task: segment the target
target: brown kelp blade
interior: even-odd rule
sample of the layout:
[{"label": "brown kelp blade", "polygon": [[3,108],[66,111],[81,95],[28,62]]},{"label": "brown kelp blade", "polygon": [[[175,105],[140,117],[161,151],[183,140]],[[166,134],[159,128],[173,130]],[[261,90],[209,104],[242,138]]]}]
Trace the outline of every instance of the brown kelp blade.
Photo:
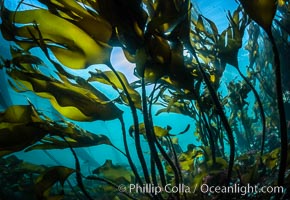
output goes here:
[{"label": "brown kelp blade", "polygon": [[272,30],[271,29],[272,21],[275,15],[277,5],[276,0],[240,0],[241,3],[243,7],[249,16],[256,22],[268,33]]},{"label": "brown kelp blade", "polygon": [[108,137],[104,135],[97,135],[93,134],[91,135],[93,138],[86,136],[81,137],[77,136],[76,139],[70,138],[66,138],[67,142],[64,141],[60,138],[56,137],[45,137],[38,143],[26,149],[25,151],[37,150],[42,149],[40,150],[57,149],[63,149],[68,148],[68,146],[67,141],[72,147],[88,147],[100,145],[104,144],[111,145],[112,145]]},{"label": "brown kelp blade", "polygon": [[[49,199],[51,198],[50,193],[51,188],[58,182],[60,182],[60,183],[63,188],[64,183],[67,179],[75,170],[73,169],[62,166],[54,166],[56,167],[51,167],[37,177],[34,187],[37,198],[38,199]],[[61,195],[56,199],[62,199],[63,195]],[[55,198],[57,197],[55,196],[51,196]]]},{"label": "brown kelp blade", "polygon": [[[97,134],[86,131],[79,127],[71,123],[63,121],[58,123],[47,119],[46,124],[40,124],[39,127],[46,131],[50,133],[50,136],[44,137],[40,142],[29,147],[25,151],[37,150],[38,149],[60,149],[69,148],[68,143],[72,147],[76,148],[81,147],[87,147],[100,145],[104,144],[113,146],[114,147],[109,138],[102,134]],[[65,141],[62,139],[65,138]]]},{"label": "brown kelp blade", "polygon": [[0,156],[6,155],[15,152],[20,151],[33,144],[43,138],[46,133],[43,131],[31,126],[27,126],[26,124],[17,124],[1,123],[0,126]]}]

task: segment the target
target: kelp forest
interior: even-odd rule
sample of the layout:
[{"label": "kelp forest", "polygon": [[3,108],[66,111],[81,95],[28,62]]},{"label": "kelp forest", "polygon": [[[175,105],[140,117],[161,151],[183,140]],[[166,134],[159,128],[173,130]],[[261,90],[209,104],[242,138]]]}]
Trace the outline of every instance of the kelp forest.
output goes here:
[{"label": "kelp forest", "polygon": [[[183,0],[22,0],[16,3],[12,0],[0,0],[1,53],[0,58],[0,75],[1,79],[0,104],[0,199],[7,200],[57,200],[110,199],[114,200],[137,199],[177,200],[202,199],[290,199],[290,147],[288,141],[290,122],[290,8],[289,0],[230,0],[236,7],[217,14],[222,17],[227,26],[221,28],[207,12],[200,12],[195,1]],[[78,150],[101,146],[92,152],[93,158],[100,162],[86,174]],[[28,161],[18,156],[41,151],[56,161],[54,165],[45,165]],[[64,165],[57,160],[53,150],[68,151],[73,160],[73,167]],[[98,120],[119,128],[112,135],[108,134],[97,124]],[[116,48],[125,59],[120,69],[115,65],[122,61],[111,58]],[[125,164],[116,162],[113,158],[117,154]],[[116,154],[105,154],[106,149],[111,149]],[[42,107],[36,102],[42,102],[51,108]],[[170,120],[170,116],[178,116],[179,120]]]}]

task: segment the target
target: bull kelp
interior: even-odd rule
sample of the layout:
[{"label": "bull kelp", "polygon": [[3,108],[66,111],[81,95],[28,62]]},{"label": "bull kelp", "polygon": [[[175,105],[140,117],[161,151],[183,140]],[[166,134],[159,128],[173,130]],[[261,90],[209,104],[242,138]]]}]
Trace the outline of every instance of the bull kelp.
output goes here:
[{"label": "bull kelp", "polygon": [[177,0],[49,0],[20,1],[0,0],[1,36],[0,75],[1,79],[0,106],[0,199],[143,199],[290,199],[290,146],[288,140],[290,125],[290,47],[290,6],[288,0],[231,0],[232,7],[218,14],[226,25],[222,26],[209,14],[200,10],[198,1]]}]

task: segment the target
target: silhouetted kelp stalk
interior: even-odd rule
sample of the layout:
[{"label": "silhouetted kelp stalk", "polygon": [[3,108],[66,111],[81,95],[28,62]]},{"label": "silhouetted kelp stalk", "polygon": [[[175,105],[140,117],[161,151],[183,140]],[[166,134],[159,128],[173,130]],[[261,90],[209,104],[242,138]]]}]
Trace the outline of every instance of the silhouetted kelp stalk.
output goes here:
[{"label": "silhouetted kelp stalk", "polygon": [[[128,99],[130,108],[131,108],[133,114],[133,118],[135,119],[134,123],[135,133],[135,142],[137,138],[139,138],[138,140],[139,142],[135,143],[137,151],[138,156],[144,159],[143,155],[143,153],[140,145],[139,125],[135,123],[138,123],[138,120],[136,112],[136,108],[133,101],[132,101],[129,93],[120,77],[118,77],[118,74],[110,63],[106,63],[109,67],[115,74],[122,85],[125,93]],[[155,165],[156,163],[159,173],[159,174],[163,174],[163,176],[161,179],[163,182],[164,186],[166,185],[166,181],[163,168],[156,149],[155,147],[155,155],[157,156],[151,156],[151,175],[153,182],[154,185],[158,185],[157,176],[155,169]],[[125,145],[126,153],[129,154],[128,146],[127,143],[126,138],[126,134],[124,128],[125,127],[124,123],[122,119],[120,119],[122,124],[124,144]],[[154,144],[152,137],[146,133],[147,138],[148,140],[149,146]],[[145,109],[144,106],[144,102],[143,105],[143,112],[144,114],[144,109],[147,110],[146,94],[145,92],[145,97],[143,98],[145,101]],[[150,182],[149,173],[147,176],[144,172],[145,178],[147,183],[152,183]],[[158,199],[163,199],[160,193],[159,194],[153,196]],[[146,112],[144,117],[144,121],[148,120],[148,113]],[[139,176],[137,170],[135,173],[133,169],[132,169],[136,177]],[[146,164],[144,160],[144,165],[146,172],[147,170]],[[128,157],[129,162],[132,162],[130,157]],[[145,91],[145,84],[143,84],[143,87]],[[170,158],[167,159],[170,160]],[[142,182],[139,183],[142,184]],[[152,123],[151,126],[152,128]]]},{"label": "silhouetted kelp stalk", "polygon": [[[148,169],[145,160],[141,146],[140,141],[140,134],[138,120],[137,111],[135,106],[128,91],[119,75],[111,64],[112,63],[107,63],[110,69],[114,72],[117,77],[123,88],[129,103],[130,108],[132,112],[134,124],[134,136],[136,149],[137,153],[144,175],[145,180],[147,184],[150,184],[151,182]],[[159,158],[156,150],[155,158],[151,155],[150,159],[151,163],[151,177],[154,185],[158,185],[157,176],[155,169],[155,163],[156,155],[159,160]],[[161,195],[162,194],[152,194],[155,195],[149,194],[145,194],[148,195],[150,199],[151,198],[163,199]],[[163,180],[165,184],[166,186],[166,182],[163,169],[160,161],[159,167],[159,174],[163,172]],[[137,179],[137,181],[139,176],[139,181],[142,186],[143,184],[142,180],[139,175],[137,170],[134,172],[134,170],[132,169],[135,175]],[[125,147],[126,150],[128,147],[126,140],[126,133],[124,129],[123,134],[123,136]],[[144,105],[142,102],[142,110],[144,113]],[[122,127],[125,127],[124,122],[122,122]],[[147,138],[148,140],[149,148],[150,146],[149,139]],[[146,136],[148,137],[147,132],[146,130]],[[146,100],[147,99],[145,95],[145,102]],[[129,153],[129,150],[125,151]],[[143,85],[142,82],[141,80],[141,85]],[[131,168],[133,167],[130,164]],[[144,83],[144,87],[145,89],[145,85]],[[162,171],[160,171],[161,167]],[[131,157],[130,160],[132,160]],[[143,95],[142,98],[143,100]],[[145,117],[144,120],[145,122]],[[133,161],[128,161],[131,162]]]},{"label": "silhouetted kelp stalk", "polygon": [[[126,87],[119,75],[115,69],[111,64],[112,63],[106,63],[108,67],[112,70],[121,84],[128,100],[130,109],[131,109],[132,113],[135,131],[134,137],[137,154],[140,161],[146,183],[150,183],[150,179],[147,166],[145,160],[142,150],[140,141],[139,124],[138,119],[137,112],[136,108]],[[143,182],[139,175],[137,171],[136,170],[136,174],[134,173],[137,179],[140,184],[143,184]],[[125,142],[126,138],[126,131],[124,132],[123,130],[123,136],[125,147],[126,148],[128,148],[127,142]],[[120,123],[124,124],[124,122],[125,121],[121,120],[122,122]],[[122,129],[124,128],[122,124]],[[129,154],[129,149],[128,152]]]},{"label": "silhouetted kelp stalk", "polygon": [[[262,125],[262,137],[261,144],[260,159],[262,159],[262,157],[264,149],[265,140],[266,126],[266,121],[264,109],[259,95],[256,89],[255,88],[247,78],[247,77],[244,76],[240,70],[239,64],[236,59],[235,57],[235,62],[232,62],[231,65],[237,70],[239,74],[250,88],[251,88],[258,103],[259,108],[261,117]],[[246,27],[250,22],[247,18],[243,18],[243,21],[241,27],[239,27],[239,21],[237,21],[232,17],[230,13],[227,16],[228,19],[233,29],[237,29],[235,30],[239,33],[239,37],[242,38],[243,38],[245,29]],[[240,48],[242,45],[242,40],[240,40]],[[247,139],[249,139],[248,136]]]},{"label": "silhouetted kelp stalk", "polygon": [[233,133],[223,109],[223,108],[219,100],[215,90],[211,84],[209,79],[198,58],[194,49],[191,44],[190,33],[191,28],[190,27],[190,17],[191,6],[189,1],[185,1],[184,4],[188,4],[187,8],[190,8],[182,14],[185,16],[181,17],[180,18],[180,26],[179,32],[173,34],[178,34],[177,38],[182,42],[184,46],[192,55],[195,59],[197,63],[198,69],[199,70],[204,81],[210,93],[212,100],[216,107],[216,110],[221,119],[223,125],[227,133],[228,139],[229,139],[230,151],[227,180],[227,184],[230,184],[233,168],[234,164],[235,152],[235,143]]},{"label": "silhouetted kelp stalk", "polygon": [[[152,119],[148,111],[146,90],[144,76],[144,70],[142,75],[141,76],[142,97],[142,108],[145,127],[146,135],[148,143],[150,150],[151,168],[151,172],[152,178],[154,185],[158,185],[157,178],[156,180],[155,164],[157,168],[159,173],[159,174],[162,186],[165,187],[167,183],[166,180],[165,175],[162,163],[159,157],[155,144],[156,144],[162,155],[164,156],[165,160],[172,164],[171,166],[175,172],[176,173],[175,167],[171,160],[166,153],[163,148],[158,142],[154,132],[153,123]],[[175,180],[177,182],[177,186],[179,183],[179,177],[177,176]],[[180,200],[179,194],[175,194],[178,200],[179,198]],[[157,195],[159,196],[157,197],[162,199],[162,195]],[[169,195],[172,196],[171,192]]]},{"label": "silhouetted kelp stalk", "polygon": [[274,55],[274,63],[275,77],[277,97],[277,103],[279,115],[280,123],[279,129],[280,131],[281,155],[280,159],[278,179],[278,185],[284,186],[284,183],[285,174],[287,163],[288,145],[287,128],[285,112],[283,97],[282,87],[281,70],[279,54],[272,32],[271,27],[272,29],[272,22],[275,16],[277,8],[277,4],[276,0],[274,0],[262,1],[264,2],[258,1],[240,0],[240,2],[247,13],[252,19],[264,29],[268,36],[270,41],[271,41]]},{"label": "silhouetted kelp stalk", "polygon": [[[168,163],[172,169],[174,173],[175,181],[175,185],[177,186],[184,181],[183,180],[183,179],[179,163],[177,155],[174,147],[173,146],[172,141],[170,135],[166,135],[165,137],[167,141],[170,145],[169,145],[171,148],[171,152],[173,153],[174,159],[174,163],[172,160],[165,151],[158,140],[157,140],[155,132],[153,127],[153,133],[155,141],[159,150],[164,158]],[[155,82],[152,93],[149,96],[149,100],[148,117],[152,124],[152,126],[154,126],[152,114],[153,97],[155,92],[159,86],[158,87],[156,83]],[[188,131],[189,127],[189,125],[184,131],[179,134],[182,134]],[[186,194],[184,194],[184,198],[187,199]]]},{"label": "silhouetted kelp stalk", "polygon": [[[216,147],[214,137],[211,129],[209,124],[207,120],[204,112],[202,108],[199,115],[201,115],[199,121],[205,126],[205,130],[206,128],[208,134],[207,134],[211,151],[213,151],[212,152],[211,156],[212,154],[213,166],[217,165],[216,164]],[[198,96],[197,100],[198,106],[201,107],[202,107],[202,104],[200,99]],[[202,137],[206,137],[202,134],[201,133]],[[204,144],[207,146],[207,143]],[[200,127],[202,127],[201,124]],[[203,131],[202,132],[203,134]]]},{"label": "silhouetted kelp stalk", "polygon": [[282,85],[281,72],[280,62],[279,53],[274,39],[271,30],[270,33],[267,33],[272,44],[274,55],[275,76],[276,80],[277,101],[279,114],[280,124],[280,128],[279,126],[280,132],[281,152],[280,165],[278,179],[278,185],[283,185],[284,183],[285,173],[287,165],[288,144],[287,127],[285,112],[285,109],[283,99]]},{"label": "silhouetted kelp stalk", "polygon": [[[142,110],[145,127],[146,135],[148,143],[150,150],[150,155],[153,159],[159,172],[160,177],[162,186],[165,187],[166,183],[166,181],[163,167],[158,155],[158,153],[155,144],[155,137],[153,129],[152,121],[150,121],[148,111],[147,104],[147,100],[145,84],[144,76],[143,74],[141,78],[142,96]],[[151,171],[154,170],[155,166],[151,166]],[[153,184],[158,184],[157,182]]]},{"label": "silhouetted kelp stalk", "polygon": [[76,153],[69,142],[64,138],[66,137],[62,137],[62,139],[66,142],[74,157],[75,161],[76,174],[76,178],[78,186],[86,197],[86,198],[90,200],[94,200],[87,191],[84,186],[82,179],[81,169],[79,160]]},{"label": "silhouetted kelp stalk", "polygon": [[[125,150],[129,164],[136,178],[137,182],[139,182],[142,186],[143,184],[143,182],[131,157],[130,152],[128,146],[126,132],[124,120],[122,116],[119,119],[119,120],[121,124],[122,133],[123,137],[124,145]],[[137,117],[136,109],[132,100],[130,99],[129,101],[129,98],[130,96],[124,84],[118,74],[115,70],[111,63],[106,63],[109,67],[115,74],[122,85],[123,88],[127,96],[130,105],[130,100],[131,100],[131,104],[132,108],[134,108],[136,116],[134,114],[133,109],[132,111],[134,118],[134,121],[135,119],[138,123],[138,118],[135,118],[136,117]],[[143,157],[143,152],[141,151],[142,154],[141,154]],[[140,156],[139,153],[138,155]],[[147,178],[149,178],[148,176]],[[145,162],[145,159],[144,160]]]},{"label": "silhouetted kelp stalk", "polygon": [[[247,77],[244,76],[240,70],[239,63],[237,62],[232,63],[232,65],[238,72],[239,74],[250,88],[251,88],[258,103],[259,108],[261,117],[262,125],[262,137],[261,146],[260,157],[262,157],[264,149],[265,140],[266,122],[264,110],[263,106],[257,91],[255,88],[247,78]],[[246,19],[245,24],[245,26],[242,26],[239,30],[238,26],[239,26],[237,23],[229,13],[228,18],[228,19],[232,25],[233,26],[235,26],[232,28],[237,28],[240,34],[241,39],[242,38],[244,34],[244,28],[249,24],[249,20],[248,23]],[[249,139],[248,136],[247,138]]]},{"label": "silhouetted kelp stalk", "polygon": [[189,50],[196,60],[198,64],[199,71],[201,72],[203,78],[212,98],[213,102],[216,106],[216,110],[220,117],[227,134],[229,140],[230,150],[230,156],[228,169],[227,184],[230,184],[234,163],[235,153],[235,143],[233,133],[228,121],[228,120],[225,114],[222,106],[215,91],[215,90],[211,84],[209,79],[207,75],[202,67],[198,57],[197,56],[195,51],[190,42],[189,38],[184,38],[183,41],[185,45],[185,47]]},{"label": "silhouetted kelp stalk", "polygon": [[258,103],[260,113],[261,117],[262,125],[262,134],[261,147],[260,154],[260,158],[261,160],[263,155],[265,142],[266,132],[266,119],[264,110],[263,105],[261,101],[260,97],[257,91],[250,81],[249,81],[247,77],[244,76],[240,70],[241,69],[237,66],[234,66],[237,70],[239,74],[252,90],[256,99]]}]

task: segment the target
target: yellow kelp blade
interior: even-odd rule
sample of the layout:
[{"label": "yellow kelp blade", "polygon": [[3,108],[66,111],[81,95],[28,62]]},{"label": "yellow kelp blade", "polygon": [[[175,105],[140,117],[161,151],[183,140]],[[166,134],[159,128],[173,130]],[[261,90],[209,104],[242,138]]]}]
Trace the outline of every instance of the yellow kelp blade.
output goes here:
[{"label": "yellow kelp blade", "polygon": [[241,3],[244,9],[251,18],[256,22],[265,30],[269,33],[271,30],[272,21],[274,17],[276,12],[277,2],[276,0],[240,0]]},{"label": "yellow kelp blade", "polygon": [[[50,0],[45,2],[46,5],[50,5],[50,9],[51,8],[57,9],[60,16],[64,18],[66,18],[71,22],[84,31],[97,42],[98,41],[107,43],[110,40],[112,32],[112,28],[110,24],[103,18],[95,13],[93,16],[92,12],[88,12],[88,9],[86,9],[80,4],[75,1],[59,0]],[[90,6],[89,10],[90,9],[94,10],[95,8]],[[82,1],[81,3],[86,3]],[[65,16],[69,16],[70,17],[65,17]]]},{"label": "yellow kelp blade", "polygon": [[38,122],[42,121],[34,107],[30,105],[13,105],[9,107],[3,112],[0,112],[0,121],[1,123],[5,122],[14,123],[21,123]]},{"label": "yellow kelp blade", "polygon": [[196,23],[195,26],[197,32],[202,31],[200,32],[205,32],[206,30],[205,26],[203,22],[202,17],[203,16],[199,15]]},{"label": "yellow kelp blade", "polygon": [[[169,135],[169,130],[158,126],[154,126],[154,132],[156,136],[156,137],[160,137],[169,136],[170,134]],[[139,126],[139,133],[144,135],[145,137],[146,133],[145,125],[144,123],[140,123]],[[134,125],[133,125],[129,128],[129,132],[130,136],[134,135],[132,134],[135,130]]]},{"label": "yellow kelp blade", "polygon": [[[97,81],[106,84],[111,85],[115,88],[122,90],[124,90],[124,89],[121,83],[118,79],[116,75],[113,71],[103,71],[97,70],[97,72],[88,72],[92,75],[91,76],[88,80],[89,82],[93,81]],[[118,75],[123,83],[131,98],[135,105],[135,107],[141,109],[141,98],[139,93],[131,87],[127,79],[123,73],[119,72],[117,72]],[[122,99],[128,104],[128,100],[126,96],[127,95],[121,95]]]},{"label": "yellow kelp blade", "polygon": [[57,80],[52,78],[47,77],[41,74],[33,73],[22,72],[15,70],[13,70],[8,73],[17,83],[21,83],[28,89],[35,92],[39,96],[50,99],[51,102],[54,108],[64,116],[70,119],[80,121],[106,120],[110,120],[115,119],[120,117],[123,112],[116,107],[104,94],[95,89],[93,92],[78,85],[72,83],[67,80],[63,82]]},{"label": "yellow kelp blade", "polygon": [[114,165],[112,162],[112,160],[106,160],[104,164],[93,171],[93,174],[96,174],[101,176],[105,178],[120,184],[121,183],[130,183],[134,182],[134,175],[132,171],[123,166],[119,165]]},{"label": "yellow kelp blade", "polygon": [[40,129],[34,126],[33,127],[33,123],[41,123],[42,121],[35,109],[29,105],[15,105],[7,108],[5,111],[0,113],[0,156],[6,155],[15,152],[20,151],[33,144],[38,141],[46,135],[46,131]]},{"label": "yellow kelp blade", "polygon": [[[4,8],[2,10],[7,17],[2,26],[6,25],[6,27],[1,27],[2,32],[6,30],[13,30],[13,35],[30,40],[24,42],[19,40],[15,41],[24,48],[29,49],[36,46],[35,41],[32,40],[32,35],[39,40],[39,30],[47,45],[62,64],[73,69],[82,69],[87,67],[92,64],[103,63],[109,62],[110,56],[111,48],[107,43],[110,37],[111,29],[107,22],[103,20],[96,21],[95,31],[107,34],[106,36],[102,35],[94,39],[87,33],[79,27],[69,21],[57,16],[46,10],[42,9],[29,10],[14,12]],[[22,25],[19,27],[14,26],[12,20],[16,20],[14,22]],[[14,38],[10,38],[10,40],[17,40]],[[33,26],[37,25],[37,29]],[[4,34],[9,36],[9,33]]]},{"label": "yellow kelp blade", "polygon": [[37,198],[38,199],[49,199],[49,192],[55,183],[60,182],[61,186],[63,187],[65,180],[76,170],[62,166],[54,166],[56,167],[51,167],[37,177],[34,187]]},{"label": "yellow kelp blade", "polygon": [[181,169],[185,171],[192,171],[194,167],[195,159],[199,159],[199,158],[204,156],[204,152],[201,151],[203,150],[197,149],[188,149],[188,150],[181,154],[178,159],[179,159]]}]

